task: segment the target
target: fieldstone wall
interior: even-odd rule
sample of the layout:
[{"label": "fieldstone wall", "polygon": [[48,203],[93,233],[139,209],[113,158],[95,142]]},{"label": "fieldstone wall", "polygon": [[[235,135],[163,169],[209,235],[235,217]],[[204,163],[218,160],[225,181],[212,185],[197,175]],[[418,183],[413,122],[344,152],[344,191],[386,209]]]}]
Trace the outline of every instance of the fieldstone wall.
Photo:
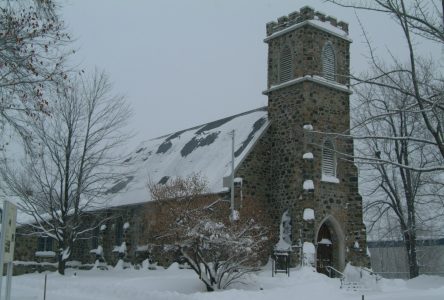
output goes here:
[{"label": "fieldstone wall", "polygon": [[[66,267],[91,268],[95,262],[99,257],[92,251],[99,246],[103,247],[103,255],[102,259],[105,264],[114,265],[120,258],[128,262],[134,262],[133,258],[135,251],[133,244],[135,237],[138,233],[139,216],[141,211],[140,206],[127,206],[105,211],[100,211],[84,216],[83,219],[84,228],[91,228],[77,240],[71,250],[71,255]],[[53,251],[57,254],[53,257],[40,257],[35,255],[38,250],[38,237],[31,227],[25,226],[17,227],[16,244],[14,259],[16,267],[14,272],[18,274],[29,272],[49,270],[54,270],[57,264],[58,246],[57,241],[53,240],[52,249],[46,249],[46,251]],[[115,249],[124,242],[126,250],[121,253]],[[120,241],[117,241],[117,228],[120,226],[121,236]],[[128,222],[128,227],[123,229],[125,222]]]},{"label": "fieldstone wall", "polygon": [[[335,249],[333,253],[333,265],[341,270],[347,262],[357,265],[367,266],[369,262],[365,252],[366,246],[366,233],[362,218],[362,199],[358,192],[357,177],[357,170],[350,158],[353,154],[353,140],[324,133],[347,133],[350,127],[349,96],[346,86],[349,82],[349,39],[333,34],[310,25],[294,26],[307,20],[315,20],[327,22],[332,26],[348,31],[346,24],[331,17],[327,17],[305,6],[300,12],[279,18],[277,23],[267,23],[268,63],[268,88],[275,86],[272,90],[265,91],[269,98],[268,109],[270,125],[266,133],[261,139],[261,144],[270,147],[263,153],[269,153],[268,184],[264,185],[267,190],[263,191],[271,218],[275,224],[279,224],[282,215],[287,209],[292,217],[293,263],[298,264],[302,258],[301,246],[304,241],[317,245],[317,234],[322,224],[326,224],[330,231]],[[301,78],[305,76],[322,76],[322,49],[327,42],[333,46],[335,52],[337,77],[335,82],[323,80],[316,82],[309,80],[298,80],[292,83],[279,86],[279,60],[282,49],[287,46],[291,48],[293,78]],[[322,146],[326,138],[332,140],[336,153],[336,180],[322,180]],[[261,169],[249,161],[249,170],[235,176],[250,176],[249,172],[255,173]],[[305,209],[314,209],[314,219],[304,220],[303,213]],[[259,161],[263,158],[253,150],[250,154],[252,161]],[[313,183],[313,188],[303,188],[306,182]],[[309,158],[302,158],[310,152]],[[246,182],[243,188],[248,189]],[[276,229],[275,236],[280,233]]]},{"label": "fieldstone wall", "polygon": [[[336,62],[336,69],[337,73],[336,80],[340,84],[349,85],[349,79],[350,59],[349,48],[350,40],[338,37],[316,28],[308,24],[303,26],[292,31],[272,39],[266,41],[268,44],[268,88],[279,83],[279,62],[282,49],[286,46],[290,48],[292,55],[292,62],[293,78],[297,78],[309,75],[315,75],[322,76],[322,62],[321,57],[322,50],[326,42],[330,42],[335,50]],[[278,33],[280,30],[287,28],[292,25],[308,20],[313,20],[317,12],[307,7],[301,10],[300,16],[304,16],[297,19],[293,22],[289,22],[292,14],[279,18],[281,25],[275,23],[273,31],[268,31],[269,35]],[[337,25],[333,25],[326,20],[329,26],[339,27]]]},{"label": "fieldstone wall", "polygon": [[[242,178],[242,196],[262,204],[266,209],[263,216],[257,216],[266,222],[270,227],[271,236],[274,242],[277,242],[275,232],[279,230],[279,222],[276,222],[277,218],[276,217],[269,208],[273,205],[271,194],[271,177],[272,163],[271,154],[272,156],[269,129],[263,133],[263,134],[242,162],[236,171],[235,177],[239,177]],[[235,199],[236,206],[239,206],[240,201],[240,188],[238,188]]]},{"label": "fieldstone wall", "polygon": [[[143,260],[148,259],[162,266],[168,266],[172,263],[179,260],[179,254],[167,250],[168,246],[174,244],[174,239],[170,243],[159,235],[165,234],[165,227],[175,221],[171,215],[171,209],[182,209],[184,203],[179,200],[166,200],[161,202],[150,202],[138,205],[124,206],[101,212],[85,217],[85,224],[96,224],[96,228],[90,231],[80,239],[76,241],[67,267],[91,268],[98,259],[101,267],[115,266],[119,259],[123,260],[123,267],[136,266],[140,267]],[[38,246],[37,236],[28,236],[30,228],[21,227],[18,231],[15,258],[16,264],[15,274],[48,270],[56,270],[57,264],[57,256],[46,258],[41,258],[34,256]],[[229,192],[224,194],[207,195],[187,204],[187,209],[201,208],[211,205],[217,201],[217,205],[212,206],[208,211],[212,219],[227,222],[230,214]],[[238,207],[241,218],[249,219],[254,218],[266,228],[270,226],[265,206],[249,193],[242,195],[242,207]],[[265,264],[269,254],[269,247],[268,243],[260,254],[260,260]],[[103,255],[96,255],[93,251],[100,245],[103,249]],[[240,201],[240,188],[236,190],[237,201]],[[252,186],[252,190],[261,189],[261,184]],[[54,240],[52,251],[57,252],[57,244]],[[257,195],[262,193],[256,190]]]}]

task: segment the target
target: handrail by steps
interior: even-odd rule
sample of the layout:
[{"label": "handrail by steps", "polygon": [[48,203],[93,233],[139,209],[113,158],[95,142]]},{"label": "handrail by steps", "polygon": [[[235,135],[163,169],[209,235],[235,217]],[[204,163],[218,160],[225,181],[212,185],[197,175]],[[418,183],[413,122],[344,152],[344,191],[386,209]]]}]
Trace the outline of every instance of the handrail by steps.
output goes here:
[{"label": "handrail by steps", "polygon": [[377,273],[376,273],[373,271],[369,269],[364,267],[360,267],[361,272],[360,276],[362,279],[362,271],[364,271],[371,275],[371,276],[375,276],[376,282],[378,282],[381,278],[382,280],[382,276],[381,276]]},{"label": "handrail by steps", "polygon": [[325,268],[328,272],[329,273],[329,277],[332,277],[332,272],[334,272],[338,274],[339,276],[340,274],[340,280],[341,284],[340,288],[342,289],[345,279],[345,274],[344,274],[338,270],[331,266],[325,266]]}]

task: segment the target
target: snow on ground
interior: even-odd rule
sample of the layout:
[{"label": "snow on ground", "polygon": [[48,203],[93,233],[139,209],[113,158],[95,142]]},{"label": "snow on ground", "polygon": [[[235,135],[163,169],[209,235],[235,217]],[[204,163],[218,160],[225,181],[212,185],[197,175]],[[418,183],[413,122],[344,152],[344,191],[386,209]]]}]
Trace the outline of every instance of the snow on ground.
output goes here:
[{"label": "snow on ground", "polygon": [[[411,300],[415,299],[428,300],[442,300],[444,293],[444,277],[428,276],[421,276],[410,281],[381,279],[373,289],[362,291],[347,291],[340,288],[340,279],[331,279],[307,267],[299,270],[292,270],[290,278],[283,274],[278,274],[272,278],[270,268],[249,277],[247,284],[235,286],[228,290],[209,293],[205,291],[204,285],[200,282],[193,271],[188,269],[179,269],[176,264],[166,270],[161,269],[153,270],[113,270],[103,271],[97,270],[83,271],[68,269],[67,275],[63,276],[53,273],[48,273],[47,291],[46,300],[53,300],[59,299],[70,300],[78,299],[87,300],[115,300],[119,299],[144,300],[167,299],[182,300],[210,300],[277,299],[308,299],[312,300],[323,299],[335,300],[360,299],[363,293],[366,300]],[[13,277],[12,300],[32,300],[43,299],[44,273],[36,273]]]}]

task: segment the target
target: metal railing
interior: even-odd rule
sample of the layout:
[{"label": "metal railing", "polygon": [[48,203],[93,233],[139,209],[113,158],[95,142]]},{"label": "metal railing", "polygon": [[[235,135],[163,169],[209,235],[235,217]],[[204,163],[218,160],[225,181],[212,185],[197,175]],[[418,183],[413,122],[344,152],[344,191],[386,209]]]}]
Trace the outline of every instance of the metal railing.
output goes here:
[{"label": "metal railing", "polygon": [[363,267],[361,267],[360,270],[360,275],[361,279],[363,277],[362,274],[363,271],[366,272],[372,276],[374,276],[376,281],[377,282],[382,279],[382,275],[381,277],[378,273],[376,273],[373,271],[367,268]]},{"label": "metal railing", "polygon": [[337,277],[340,279],[340,284],[341,282],[340,288],[342,289],[344,284],[345,278],[345,274],[343,273],[331,266],[325,266],[325,268],[329,274],[329,277],[333,277],[334,272],[335,273],[340,276]]}]

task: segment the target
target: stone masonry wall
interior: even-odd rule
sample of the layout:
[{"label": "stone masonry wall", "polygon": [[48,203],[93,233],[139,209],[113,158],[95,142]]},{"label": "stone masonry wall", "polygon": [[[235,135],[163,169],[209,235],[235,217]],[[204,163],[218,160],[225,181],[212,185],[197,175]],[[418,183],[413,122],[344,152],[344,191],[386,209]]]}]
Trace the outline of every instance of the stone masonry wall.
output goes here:
[{"label": "stone masonry wall", "polygon": [[[115,266],[120,258],[124,261],[124,266],[141,266],[142,261],[149,258],[163,266],[168,266],[179,259],[177,253],[165,251],[167,244],[163,244],[158,238],[162,232],[162,228],[173,221],[169,209],[173,207],[180,207],[184,204],[179,201],[166,201],[165,204],[150,202],[137,205],[117,207],[106,211],[96,212],[96,218],[92,220],[93,214],[84,219],[84,224],[97,224],[97,228],[91,231],[81,239],[75,242],[68,267],[73,266],[85,268],[91,268],[98,258],[104,268],[108,265]],[[28,236],[30,228],[22,227],[18,229],[15,253],[16,268],[15,274],[48,270],[56,271],[57,261],[57,256],[46,258],[40,258],[35,255],[38,245],[37,236]],[[243,205],[239,209],[241,218],[253,218],[266,227],[270,225],[265,207],[261,201],[256,201],[256,196],[261,194],[262,184],[256,184],[243,195]],[[214,219],[227,221],[230,213],[229,204],[229,194],[207,195],[191,203],[194,208],[207,206],[219,199],[223,199],[215,206],[209,211]],[[99,257],[90,252],[98,246],[103,246],[103,256]],[[267,244],[259,259],[265,263],[269,253]],[[237,203],[240,203],[240,191],[238,188],[237,193]],[[57,252],[57,244],[54,240],[52,250]],[[93,245],[93,238],[97,238],[97,245]],[[73,261],[79,262],[73,265]],[[124,242],[125,247],[121,247]]]},{"label": "stone masonry wall", "polygon": [[349,64],[350,60],[349,47],[349,41],[345,39],[339,38],[311,26],[308,24],[304,26],[286,34],[267,41],[268,45],[268,88],[279,83],[279,62],[281,51],[285,45],[289,46],[292,54],[293,78],[302,77],[306,75],[317,75],[322,76],[322,65],[321,56],[322,50],[326,42],[331,42],[335,50],[336,64],[337,77],[337,82],[345,85],[349,84]]},{"label": "stone masonry wall", "polygon": [[[279,228],[279,223],[276,217],[269,208],[272,204],[271,189],[270,189],[272,164],[270,146],[270,139],[269,128],[263,134],[257,142],[255,146],[242,162],[242,163],[236,171],[236,177],[240,177],[243,181],[242,190],[242,194],[244,198],[249,198],[262,204],[267,208],[264,216],[258,216],[262,219],[266,219],[267,224],[271,224],[270,232],[276,232]],[[236,204],[240,203],[240,193],[236,193]],[[276,236],[273,233],[272,237],[275,242]]]},{"label": "stone masonry wall", "polygon": [[[310,242],[317,246],[317,234],[322,224],[328,224],[335,247],[333,262],[336,267],[342,269],[348,261],[356,265],[368,265],[368,259],[365,253],[366,245],[366,234],[362,219],[362,200],[358,192],[357,177],[357,170],[350,158],[353,154],[353,141],[324,133],[347,133],[350,126],[349,93],[342,88],[336,88],[330,84],[302,80],[267,92],[269,98],[268,111],[271,124],[268,130],[271,158],[269,193],[270,213],[277,223],[285,210],[289,210],[292,217],[292,239],[295,246],[300,242]],[[326,42],[330,42],[335,50],[336,62],[336,72],[342,76],[336,76],[336,82],[344,85],[348,85],[349,63],[349,40],[337,36],[308,25],[299,27],[280,35],[275,33],[291,26],[289,19],[280,19],[281,26],[274,24],[267,27],[268,35],[273,38],[265,40],[269,44],[268,73],[268,88],[279,84],[279,56],[284,46],[289,46],[292,51],[293,78],[318,75],[322,77],[322,50]],[[334,142],[337,158],[336,175],[338,183],[322,181],[322,146],[326,138],[330,138]],[[294,18],[293,23],[313,18],[317,13],[306,7],[298,14],[306,17]],[[314,220],[303,220],[303,213],[306,208],[314,209],[315,215]],[[301,250],[296,247],[293,260],[300,263]],[[304,181],[313,181],[314,189],[303,189]],[[303,155],[309,152],[313,154],[313,159],[303,159]],[[306,124],[312,125],[313,130],[304,130]]]}]

